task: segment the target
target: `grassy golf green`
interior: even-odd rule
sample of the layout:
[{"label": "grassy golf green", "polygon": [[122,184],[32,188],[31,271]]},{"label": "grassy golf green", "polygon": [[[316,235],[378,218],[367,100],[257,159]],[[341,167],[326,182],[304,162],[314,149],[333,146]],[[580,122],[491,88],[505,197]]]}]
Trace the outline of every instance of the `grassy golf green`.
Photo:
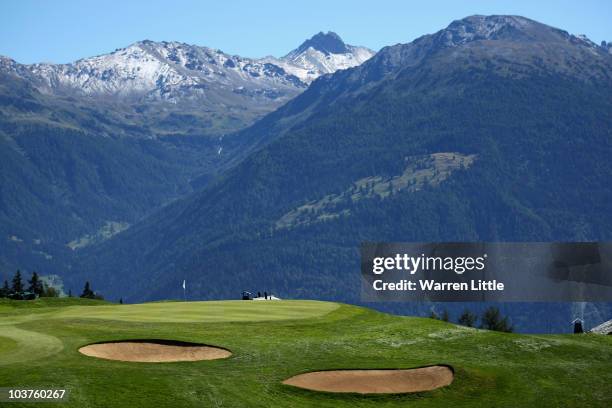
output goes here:
[{"label": "grassy golf green", "polygon": [[[612,336],[588,335],[517,335],[475,330],[429,319],[391,316],[363,308],[326,302],[296,301],[261,302],[247,301],[208,302],[164,302],[133,305],[117,305],[77,299],[46,299],[34,301],[0,301],[0,387],[37,388],[65,388],[70,390],[69,401],[60,403],[48,403],[44,406],[81,407],[383,407],[409,406],[422,407],[473,406],[612,407]],[[284,379],[300,373],[327,369],[408,368],[449,363],[455,370],[455,378],[451,385],[434,391],[400,395],[369,395],[321,393],[299,389],[281,383]],[[176,340],[226,347],[233,352],[230,358],[218,360],[168,363],[135,363],[97,359],[80,354],[77,348],[90,343],[114,340],[146,338]],[[40,405],[36,403],[9,403],[11,407]]]}]

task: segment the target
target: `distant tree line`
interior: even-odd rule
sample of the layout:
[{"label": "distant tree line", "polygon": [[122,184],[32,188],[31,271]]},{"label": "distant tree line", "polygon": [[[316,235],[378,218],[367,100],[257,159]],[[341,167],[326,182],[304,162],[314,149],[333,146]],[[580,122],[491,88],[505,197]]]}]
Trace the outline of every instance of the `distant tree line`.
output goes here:
[{"label": "distant tree line", "polygon": [[0,291],[0,298],[9,298],[19,300],[28,300],[35,299],[38,297],[59,297],[59,291],[55,288],[43,282],[37,272],[32,272],[32,276],[27,282],[27,286],[24,284],[21,271],[17,270],[10,283],[6,279]]},{"label": "distant tree line", "polygon": [[[507,316],[502,316],[502,315],[498,307],[491,306],[485,310],[480,318],[481,322],[479,328],[489,330],[504,332],[513,332],[514,329]],[[469,327],[475,327],[479,317],[467,309],[465,309],[459,317],[457,321],[458,324]],[[430,318],[436,319],[448,322],[451,319],[448,312],[445,308],[441,315],[432,310]]]},{"label": "distant tree line", "polygon": [[[27,282],[27,286],[24,284],[21,271],[17,270],[11,281],[5,280],[0,290],[0,298],[8,298],[16,300],[33,300],[40,297],[60,297],[60,292],[56,288],[48,284],[42,280],[37,272],[32,272],[32,276]],[[104,300],[103,296],[97,293],[92,290],[89,282],[87,281],[80,297],[84,298]],[[72,293],[70,290],[68,296],[72,298]]]}]

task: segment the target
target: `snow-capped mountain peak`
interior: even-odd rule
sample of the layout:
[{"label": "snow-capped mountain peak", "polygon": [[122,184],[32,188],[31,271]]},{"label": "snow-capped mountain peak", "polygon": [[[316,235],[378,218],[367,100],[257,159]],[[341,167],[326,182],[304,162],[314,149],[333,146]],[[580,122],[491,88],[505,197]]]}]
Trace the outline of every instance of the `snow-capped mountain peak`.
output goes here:
[{"label": "snow-capped mountain peak", "polygon": [[350,51],[349,47],[344,43],[340,36],[333,32],[330,31],[326,33],[320,32],[304,42],[296,49],[290,52],[285,58],[290,59],[304,52],[310,47],[327,55],[332,54],[340,54],[349,53]]},{"label": "snow-capped mountain peak", "polygon": [[341,38],[334,32],[320,32],[304,42],[297,48],[281,58],[268,57],[266,60],[283,68],[285,71],[294,75],[304,82],[309,83],[322,75],[334,72],[341,69],[346,69],[359,65],[373,56],[375,52],[365,47],[355,46],[345,44]]}]

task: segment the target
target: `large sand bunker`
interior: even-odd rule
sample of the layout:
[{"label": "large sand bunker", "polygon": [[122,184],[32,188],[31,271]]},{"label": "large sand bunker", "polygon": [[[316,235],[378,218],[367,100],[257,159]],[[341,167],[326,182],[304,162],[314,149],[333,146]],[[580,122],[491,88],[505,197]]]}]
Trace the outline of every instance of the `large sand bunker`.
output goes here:
[{"label": "large sand bunker", "polygon": [[374,394],[385,393],[405,393],[427,391],[449,385],[453,380],[453,370],[446,366],[432,366],[420,368],[396,370],[392,369],[384,370],[344,370],[312,372],[298,375],[287,379],[283,383],[301,388],[318,391],[346,393]]},{"label": "large sand bunker", "polygon": [[104,359],[134,362],[161,362],[194,361],[220,359],[226,358],[230,356],[231,352],[222,348],[191,343],[175,341],[159,340],[131,340],[127,341],[101,343],[88,345],[80,348],[79,352],[85,355]]}]

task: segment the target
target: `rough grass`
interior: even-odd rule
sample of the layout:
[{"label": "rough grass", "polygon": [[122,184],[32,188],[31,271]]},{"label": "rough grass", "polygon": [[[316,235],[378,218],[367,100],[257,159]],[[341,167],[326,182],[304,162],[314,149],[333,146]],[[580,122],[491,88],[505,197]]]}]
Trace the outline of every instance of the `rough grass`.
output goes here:
[{"label": "rough grass", "polygon": [[[406,406],[423,407],[471,406],[606,407],[612,404],[611,374],[612,336],[582,335],[533,336],[497,333],[465,328],[429,319],[392,316],[357,307],[319,302],[245,302],[154,303],[141,305],[91,306],[46,303],[46,307],[5,306],[0,312],[0,386],[39,387],[68,387],[71,391],[70,401],[62,407],[386,407]],[[303,390],[281,384],[284,379],[306,371],[346,368],[409,368],[434,364],[450,364],[455,368],[456,378],[450,386],[434,391],[407,395],[367,396],[320,393]],[[234,353],[228,360],[151,364],[108,361],[80,355],[76,349],[91,342],[135,338],[161,338],[196,342],[227,347]],[[7,332],[17,346],[4,340]]]}]

